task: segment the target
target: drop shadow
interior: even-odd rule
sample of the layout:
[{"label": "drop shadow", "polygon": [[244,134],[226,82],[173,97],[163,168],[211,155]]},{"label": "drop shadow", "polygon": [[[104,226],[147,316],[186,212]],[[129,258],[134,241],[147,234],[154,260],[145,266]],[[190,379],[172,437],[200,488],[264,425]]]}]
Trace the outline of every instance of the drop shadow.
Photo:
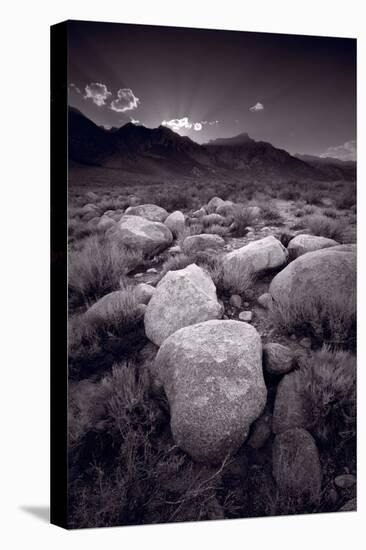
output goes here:
[{"label": "drop shadow", "polygon": [[20,509],[25,512],[37,518],[43,522],[48,523],[50,522],[50,510],[49,506],[20,506]]}]

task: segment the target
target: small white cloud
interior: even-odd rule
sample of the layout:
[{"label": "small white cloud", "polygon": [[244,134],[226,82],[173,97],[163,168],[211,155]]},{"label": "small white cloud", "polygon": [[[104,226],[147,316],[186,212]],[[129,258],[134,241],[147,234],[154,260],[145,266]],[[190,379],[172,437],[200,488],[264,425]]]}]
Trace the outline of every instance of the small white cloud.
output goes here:
[{"label": "small white cloud", "polygon": [[117,98],[112,101],[110,108],[117,112],[124,112],[130,110],[136,109],[141,101],[136,97],[131,89],[127,88],[123,89],[119,89],[117,93]]},{"label": "small white cloud", "polygon": [[215,125],[219,123],[220,122],[216,120],[214,121],[210,121],[207,123],[211,126]]},{"label": "small white cloud", "polygon": [[256,112],[264,110],[264,105],[262,103],[258,102],[253,106],[248,109],[252,112]]},{"label": "small white cloud", "polygon": [[80,88],[75,85],[75,83],[70,83],[69,85],[69,89],[76,92],[77,94],[81,95],[81,91]]},{"label": "small white cloud", "polygon": [[219,121],[213,121],[209,122],[207,121],[191,122],[188,117],[183,117],[179,119],[163,120],[161,124],[168,127],[174,131],[178,132],[182,129],[191,129],[195,131],[201,131],[206,124],[210,125],[217,124]]},{"label": "small white cloud", "polygon": [[106,104],[106,101],[111,94],[108,90],[106,84],[96,83],[91,83],[86,85],[84,99],[91,99],[98,106],[102,106]]},{"label": "small white cloud", "polygon": [[130,121],[132,124],[136,124],[136,125],[140,124],[140,121],[135,119],[132,117],[130,117]]},{"label": "small white cloud", "polygon": [[336,158],[340,160],[347,161],[356,161],[357,157],[357,145],[356,140],[350,140],[341,145],[328,148],[325,152],[319,156],[323,158],[328,157]]}]

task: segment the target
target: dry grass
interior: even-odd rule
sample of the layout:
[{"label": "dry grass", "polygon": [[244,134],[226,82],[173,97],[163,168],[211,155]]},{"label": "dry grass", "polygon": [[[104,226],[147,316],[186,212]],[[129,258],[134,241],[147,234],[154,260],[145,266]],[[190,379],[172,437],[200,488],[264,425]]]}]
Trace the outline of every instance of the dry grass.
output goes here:
[{"label": "dry grass", "polygon": [[356,360],[354,355],[345,351],[333,351],[325,345],[321,350],[315,353],[302,364],[296,375],[299,379],[299,385],[304,398],[309,405],[308,409],[312,416],[312,422],[309,428],[317,440],[322,444],[334,445],[337,440],[347,440],[355,437],[356,427]]},{"label": "dry grass", "polygon": [[255,217],[251,208],[243,205],[234,205],[232,212],[232,216],[234,219],[232,226],[231,233],[233,236],[240,237],[244,236],[248,233],[247,227],[251,225],[254,221]]},{"label": "dry grass", "polygon": [[353,347],[355,343],[356,333],[356,300],[355,295],[356,289],[350,287],[350,292],[346,295],[342,296],[335,294],[331,302],[323,300],[323,296],[314,294],[312,299],[303,299],[300,295],[295,300],[292,296],[286,301],[282,300],[281,305],[273,302],[271,310],[272,315],[275,321],[281,328],[289,333],[294,332],[298,332],[310,335],[320,342],[326,342],[334,346]]},{"label": "dry grass", "polygon": [[215,469],[194,463],[170,441],[165,445],[160,442],[159,434],[168,422],[165,400],[151,399],[149,375],[146,370],[137,368],[132,364],[116,364],[112,372],[93,388],[88,390],[91,396],[83,407],[83,400],[75,393],[70,398],[71,450],[70,455],[73,468],[77,467],[79,475],[75,476],[70,485],[70,497],[71,511],[68,526],[78,528],[211,519],[223,518],[223,508],[217,504],[216,495],[220,486],[221,474],[226,465],[227,461]]},{"label": "dry grass", "polygon": [[343,220],[334,220],[320,214],[307,217],[304,221],[306,225],[314,235],[321,236],[328,238],[333,239],[337,241],[342,242],[343,235],[345,230],[345,224]]},{"label": "dry grass", "polygon": [[115,305],[110,304],[106,312],[102,315],[90,312],[86,314],[76,315],[69,318],[69,334],[68,343],[69,371],[71,378],[78,379],[86,377],[109,368],[116,359],[132,353],[146,340],[143,329],[143,310],[137,299],[132,287],[127,287],[119,294],[118,301]]},{"label": "dry grass", "polygon": [[223,226],[216,224],[212,224],[204,229],[204,232],[208,234],[215,234],[223,237],[229,234],[229,227]]},{"label": "dry grass", "polygon": [[68,259],[69,263],[69,307],[72,309],[79,306],[88,304],[90,301],[94,301],[105,294],[119,288],[120,281],[123,276],[142,262],[143,258],[141,252],[128,249],[118,242],[105,238],[103,234],[98,233],[90,236],[84,239],[82,248],[79,250],[70,250]]}]

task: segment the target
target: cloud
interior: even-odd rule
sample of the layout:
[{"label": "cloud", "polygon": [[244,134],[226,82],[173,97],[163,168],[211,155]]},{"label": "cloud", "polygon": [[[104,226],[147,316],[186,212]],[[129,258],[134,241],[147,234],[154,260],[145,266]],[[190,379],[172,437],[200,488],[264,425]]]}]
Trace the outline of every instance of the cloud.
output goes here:
[{"label": "cloud", "polygon": [[96,83],[91,83],[86,85],[84,99],[91,99],[97,106],[101,106],[106,105],[106,101],[111,94],[108,90],[106,84]]},{"label": "cloud", "polygon": [[206,124],[212,125],[218,123],[218,121],[214,121],[210,122],[206,121],[195,122],[191,122],[188,117],[184,117],[180,119],[163,120],[161,124],[168,127],[174,131],[179,131],[182,129],[192,129],[195,131],[201,131]]},{"label": "cloud", "polygon": [[132,124],[136,124],[136,125],[140,124],[140,121],[135,119],[132,117],[130,117],[130,121]]},{"label": "cloud", "polygon": [[321,158],[327,157],[331,157],[339,159],[345,161],[356,161],[357,157],[357,145],[356,140],[350,140],[341,145],[328,148],[325,152],[320,155]]},{"label": "cloud", "polygon": [[256,112],[264,110],[264,105],[262,103],[258,102],[253,106],[248,109],[252,112]]},{"label": "cloud", "polygon": [[69,85],[69,89],[74,91],[78,94],[81,95],[81,91],[80,88],[75,85],[75,83],[70,83]]},{"label": "cloud", "polygon": [[130,110],[136,109],[141,101],[134,94],[132,90],[128,88],[118,89],[117,98],[112,101],[110,107],[113,110],[117,112],[124,112]]}]

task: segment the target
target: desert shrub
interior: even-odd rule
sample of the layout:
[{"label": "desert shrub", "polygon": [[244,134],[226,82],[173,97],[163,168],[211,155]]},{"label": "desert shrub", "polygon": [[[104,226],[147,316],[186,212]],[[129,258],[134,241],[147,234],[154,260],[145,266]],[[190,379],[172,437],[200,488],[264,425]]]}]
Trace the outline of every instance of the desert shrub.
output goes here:
[{"label": "desert shrub", "polygon": [[69,336],[68,341],[69,373],[71,378],[79,379],[109,368],[116,359],[135,352],[145,341],[145,336],[143,328],[143,310],[136,297],[132,287],[127,287],[120,293],[116,307],[109,307],[107,316],[102,316],[90,313],[73,316],[69,318]]},{"label": "desert shrub", "polygon": [[217,289],[218,294],[223,295],[229,295],[234,293],[243,295],[244,297],[247,291],[252,288],[255,281],[255,277],[250,265],[245,269],[240,265],[230,264],[230,268],[223,269],[223,258],[212,254],[210,262],[206,260],[205,266],[209,273]]},{"label": "desert shrub", "polygon": [[336,219],[340,217],[340,213],[334,208],[325,208],[322,210],[322,214],[329,218]]},{"label": "desert shrub", "polygon": [[121,277],[140,264],[144,260],[140,251],[129,249],[116,240],[107,239],[103,234],[94,234],[84,239],[81,250],[70,250],[68,258],[69,296],[69,305],[70,309],[86,304],[90,301],[94,301],[105,294],[114,290],[118,289]]},{"label": "desert shrub", "polygon": [[171,257],[167,259],[165,263],[163,264],[162,269],[156,281],[160,281],[169,271],[173,271],[183,269],[194,262],[191,256],[181,253]]},{"label": "desert shrub", "polygon": [[288,332],[298,332],[310,335],[320,342],[326,342],[334,346],[353,347],[355,343],[356,332],[355,289],[350,288],[350,292],[346,295],[341,295],[335,294],[331,300],[324,300],[323,295],[318,295],[314,292],[312,299],[305,299],[297,294],[296,298],[292,297],[287,300],[281,300],[281,304],[273,302],[271,308],[271,314],[275,321],[280,327]]},{"label": "desert shrub", "polygon": [[253,223],[255,219],[255,215],[250,207],[246,207],[238,204],[233,206],[232,215],[234,219],[232,226],[231,232],[233,236],[240,237],[245,236],[248,231],[247,228],[249,226]]},{"label": "desert shrub", "polygon": [[214,469],[208,466],[195,464],[169,440],[165,444],[159,436],[168,421],[166,400],[151,397],[149,376],[146,369],[140,369],[132,364],[116,364],[111,374],[107,376],[91,391],[91,395],[85,405],[76,392],[70,399],[72,442],[70,455],[71,469],[78,472],[70,482],[70,527],[93,527],[223,518],[223,512],[216,499],[216,495],[220,487],[220,475],[228,461]]},{"label": "desert shrub", "polygon": [[216,224],[213,224],[205,228],[204,232],[210,234],[216,234],[223,237],[229,233],[229,228],[227,227]]},{"label": "desert shrub", "polygon": [[354,186],[349,185],[345,188],[342,188],[341,192],[334,195],[335,204],[338,209],[349,209],[357,203],[356,194],[356,190]]},{"label": "desert shrub", "polygon": [[289,184],[289,186],[279,191],[278,197],[281,199],[288,200],[297,200],[301,198],[301,193],[299,189],[291,185],[291,187]]},{"label": "desert shrub", "polygon": [[342,241],[343,234],[345,230],[345,225],[343,220],[337,220],[330,219],[323,215],[322,214],[310,216],[304,221],[314,235],[321,236],[333,239],[338,241]]},{"label": "desert shrub", "polygon": [[79,219],[74,218],[69,221],[68,225],[68,229],[69,241],[71,243],[75,241],[83,239],[99,231],[86,222]]},{"label": "desert shrub", "polygon": [[303,189],[302,193],[302,197],[307,203],[315,205],[321,205],[324,194],[321,192],[319,187],[317,188],[308,187]]},{"label": "desert shrub", "polygon": [[284,221],[275,203],[273,202],[264,201],[257,205],[262,209],[262,215],[265,221],[273,225],[281,225]]},{"label": "desert shrub", "polygon": [[355,436],[356,426],[356,365],[355,356],[348,352],[339,350],[333,351],[325,345],[321,350],[304,360],[296,374],[298,378],[298,385],[304,398],[311,416],[311,424],[308,428],[319,442],[323,444],[332,444],[332,450],[337,440],[349,440]]},{"label": "desert shrub", "polygon": [[189,188],[188,189],[184,188],[185,189],[176,188],[172,189],[171,187],[167,186],[167,187],[157,190],[152,191],[151,196],[150,202],[164,208],[169,212],[177,210],[181,210],[193,208],[197,202],[193,195],[194,190]]}]

